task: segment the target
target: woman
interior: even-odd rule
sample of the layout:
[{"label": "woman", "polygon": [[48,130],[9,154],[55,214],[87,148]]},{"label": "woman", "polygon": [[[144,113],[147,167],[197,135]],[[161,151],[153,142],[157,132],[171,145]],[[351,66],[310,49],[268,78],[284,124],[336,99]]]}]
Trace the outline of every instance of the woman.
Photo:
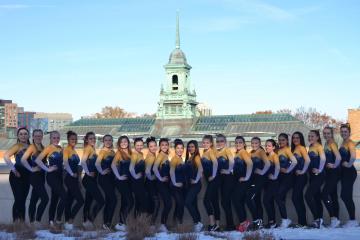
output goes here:
[{"label": "woman", "polygon": [[250,154],[246,150],[246,145],[244,137],[238,135],[235,139],[235,145],[236,151],[234,161],[234,165],[233,172],[235,180],[235,183],[232,200],[239,220],[239,225],[235,228],[239,231],[242,232],[246,231],[250,223],[247,219],[245,207],[246,197],[246,192],[249,187],[249,182],[252,172],[253,164],[251,160]]},{"label": "woman", "polygon": [[158,193],[156,185],[156,176],[154,175],[153,168],[156,157],[157,147],[157,143],[155,138],[154,137],[150,137],[146,139],[146,143],[148,150],[147,157],[146,155],[145,162],[145,167],[146,165],[145,172],[145,188],[146,188],[149,199],[147,200],[149,201],[148,208],[149,212],[151,215],[151,221],[152,225],[155,225],[159,210],[160,205]]},{"label": "woman", "polygon": [[144,184],[145,170],[145,164],[144,157],[142,151],[144,143],[142,138],[134,138],[134,145],[135,151],[132,152],[131,158],[131,162],[129,168],[130,173],[132,178],[131,179],[132,188],[135,198],[135,216],[146,213],[148,210],[148,202]]},{"label": "woman", "polygon": [[263,202],[267,213],[268,221],[266,228],[276,228],[277,226],[275,216],[275,210],[274,201],[278,195],[279,187],[279,182],[278,178],[280,170],[280,166],[279,157],[277,153],[278,149],[277,143],[272,139],[268,139],[265,144],[265,147],[270,164],[270,167],[267,176],[264,192]]},{"label": "woman", "polygon": [[275,197],[276,202],[278,206],[281,217],[281,223],[280,228],[287,228],[291,224],[291,220],[288,217],[286,207],[286,196],[288,191],[293,187],[294,179],[294,169],[297,164],[297,160],[291,151],[289,146],[289,142],[288,135],[284,133],[280,133],[278,137],[279,149],[277,153],[278,155],[280,166],[279,184],[279,188]]},{"label": "woman", "polygon": [[186,176],[185,173],[186,171],[184,162],[182,156],[184,152],[184,143],[179,139],[175,139],[174,142],[175,154],[172,158],[170,164],[170,173],[171,185],[176,204],[175,211],[175,220],[178,222],[176,223],[181,225],[183,223],[184,207],[184,192]]},{"label": "woman", "polygon": [[194,228],[195,232],[200,232],[204,226],[201,222],[201,218],[197,202],[198,198],[197,197],[201,189],[201,179],[203,171],[200,155],[199,148],[197,141],[193,140],[188,142],[186,150],[186,156],[185,161],[187,177],[187,189],[185,199],[185,204],[192,218],[194,224]]},{"label": "woman", "polygon": [[121,202],[119,222],[114,228],[118,231],[126,231],[126,222],[128,215],[133,207],[134,203],[134,200],[132,195],[130,179],[130,174],[129,170],[131,159],[132,152],[129,138],[126,136],[119,136],[117,143],[117,148],[118,148],[111,166],[113,172],[115,176],[115,186],[119,192],[121,196]]},{"label": "woman", "polygon": [[[54,227],[55,215],[56,212],[56,223],[59,224],[61,223],[64,210],[67,198],[65,189],[63,185],[63,163],[62,148],[59,144],[60,140],[60,132],[54,131],[50,133],[50,145],[45,148],[36,158],[35,163],[43,169],[47,173],[46,177],[47,183],[51,189],[51,198],[49,210],[49,218],[50,226]],[[46,164],[44,160],[44,159],[47,159]]]},{"label": "woman", "polygon": [[251,145],[252,149],[251,153],[251,157],[253,164],[253,173],[250,181],[250,187],[247,192],[246,200],[248,208],[249,208],[253,218],[252,229],[259,229],[263,227],[263,210],[261,202],[261,191],[262,191],[268,169],[270,168],[270,163],[266,154],[264,150],[261,146],[261,141],[259,137],[253,137],[251,140]]},{"label": "woman", "polygon": [[[65,207],[65,223],[64,228],[67,230],[73,230],[73,221],[79,211],[83,205],[84,201],[80,188],[79,181],[78,166],[80,162],[80,159],[75,149],[77,142],[77,134],[72,131],[67,131],[67,137],[68,145],[63,151],[63,159],[64,165],[66,172],[65,179],[65,183],[67,190],[67,201]],[[76,200],[76,204],[73,205],[74,200]]]},{"label": "woman", "polygon": [[[97,172],[95,164],[97,157],[95,148],[96,142],[96,137],[94,132],[87,132],[84,138],[84,147],[83,154],[81,160],[81,164],[83,169],[85,173],[83,178],[82,183],[86,191],[85,194],[85,201],[83,211],[83,225],[86,229],[94,225],[94,222],[99,212],[103,207],[105,202],[97,183]],[[91,206],[94,199],[95,203],[91,210]]]},{"label": "woman", "polygon": [[[40,226],[42,216],[45,210],[49,200],[49,198],[45,188],[45,174],[35,162],[38,155],[43,151],[44,147],[42,144],[43,136],[43,131],[40,129],[35,129],[32,134],[33,142],[25,152],[21,159],[21,162],[26,169],[30,172],[30,182],[32,189],[29,207],[28,211],[30,223],[33,223],[36,227]],[[40,200],[40,204],[37,206],[39,200]]]},{"label": "woman", "polygon": [[202,156],[201,161],[203,169],[204,176],[207,182],[207,185],[205,193],[203,202],[207,213],[209,217],[209,222],[208,231],[220,231],[220,215],[219,198],[218,196],[220,184],[220,179],[218,175],[218,162],[216,156],[216,152],[214,144],[214,138],[210,135],[205,135],[202,140],[202,145],[204,150]]},{"label": "woman", "polygon": [[358,226],[358,222],[355,219],[355,205],[353,199],[353,186],[357,176],[357,172],[354,166],[354,162],[356,158],[356,151],[354,142],[350,138],[351,133],[351,129],[349,124],[342,124],[340,128],[340,134],[343,140],[343,141],[339,150],[341,155],[342,160],[341,165],[341,198],[345,205],[347,209],[349,216],[349,221],[343,227],[353,227]]},{"label": "woman", "polygon": [[322,199],[324,204],[327,209],[331,219],[330,226],[331,228],[335,228],[340,225],[339,216],[339,207],[337,189],[337,185],[340,178],[340,170],[341,156],[339,152],[338,147],[334,139],[333,127],[326,126],[323,130],[323,136],[326,141],[324,149],[326,158],[325,173],[325,184],[322,190]]},{"label": "woman", "polygon": [[298,218],[298,223],[293,225],[295,227],[300,227],[298,228],[306,227],[307,223],[306,216],[306,210],[304,200],[303,192],[305,187],[307,183],[307,176],[306,174],[310,163],[310,159],[307,151],[305,145],[304,135],[300,132],[296,132],[292,134],[291,146],[291,150],[297,160],[297,164],[295,168],[294,187],[293,185],[292,199]]},{"label": "woman", "polygon": [[320,134],[318,130],[312,130],[309,132],[308,139],[310,145],[309,148],[310,165],[309,168],[310,169],[309,173],[310,177],[309,185],[306,191],[305,196],[306,202],[309,207],[314,219],[310,227],[317,228],[321,228],[323,225],[323,207],[321,201],[321,188],[324,182],[325,177],[324,172],[324,168],[326,160],[325,154],[321,141]]},{"label": "woman", "polygon": [[103,224],[102,228],[105,230],[110,231],[111,226],[115,208],[117,200],[116,199],[114,181],[114,176],[111,171],[111,168],[115,153],[113,150],[113,136],[106,134],[103,138],[103,147],[100,151],[96,160],[95,165],[99,174],[98,182],[103,191],[105,195],[105,204],[103,212]]},{"label": "woman", "polygon": [[231,204],[231,195],[233,191],[234,182],[234,178],[232,174],[233,167],[234,161],[233,155],[230,149],[226,147],[227,140],[225,136],[221,134],[216,136],[217,152],[216,154],[218,162],[218,171],[220,172],[220,176],[221,184],[220,182],[221,198],[221,204],[226,216],[226,230],[229,231],[234,230],[235,228],[233,220]]},{"label": "woman", "polygon": [[[8,166],[11,170],[9,176],[9,180],[10,184],[14,197],[14,203],[12,208],[12,212],[13,222],[24,222],[26,209],[25,205],[30,186],[29,179],[30,174],[28,170],[22,165],[21,160],[24,153],[30,144],[29,137],[29,131],[25,128],[19,128],[17,131],[17,143],[10,148],[4,155],[4,160]],[[10,160],[13,155],[15,158],[15,164]]]},{"label": "woman", "polygon": [[162,232],[168,232],[166,225],[169,213],[171,209],[171,200],[172,202],[169,186],[170,169],[169,154],[169,140],[165,138],[161,138],[159,142],[160,149],[155,161],[153,168],[154,173],[158,181],[157,186],[159,193],[163,203],[163,208],[161,216],[161,224],[159,230]]}]

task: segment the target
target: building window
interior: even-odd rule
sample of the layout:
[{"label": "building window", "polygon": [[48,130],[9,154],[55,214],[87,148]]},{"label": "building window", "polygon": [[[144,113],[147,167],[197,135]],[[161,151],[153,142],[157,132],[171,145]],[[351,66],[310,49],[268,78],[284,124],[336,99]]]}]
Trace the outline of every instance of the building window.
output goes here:
[{"label": "building window", "polygon": [[172,89],[173,91],[177,91],[178,89],[178,76],[177,75],[173,75],[172,78]]}]

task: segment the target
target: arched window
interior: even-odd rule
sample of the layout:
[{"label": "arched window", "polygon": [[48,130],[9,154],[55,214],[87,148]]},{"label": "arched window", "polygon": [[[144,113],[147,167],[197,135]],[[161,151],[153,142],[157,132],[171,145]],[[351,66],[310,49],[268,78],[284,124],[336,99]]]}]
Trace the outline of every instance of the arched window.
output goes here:
[{"label": "arched window", "polygon": [[172,78],[172,89],[173,91],[177,91],[178,89],[178,76],[177,75],[173,75]]}]

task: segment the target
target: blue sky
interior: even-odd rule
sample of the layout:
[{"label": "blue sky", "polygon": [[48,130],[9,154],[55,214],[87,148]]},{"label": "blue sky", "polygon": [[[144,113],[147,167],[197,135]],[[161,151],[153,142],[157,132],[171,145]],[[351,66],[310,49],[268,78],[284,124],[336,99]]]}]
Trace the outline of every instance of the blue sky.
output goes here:
[{"label": "blue sky", "polygon": [[0,0],[0,98],[12,99],[27,110],[50,112],[71,112],[75,118],[100,111],[103,106],[120,106],[131,112],[141,114],[156,112],[160,86],[165,79],[163,67],[175,45],[175,23],[176,9],[180,10],[181,47],[192,67],[191,78],[198,95],[198,101],[212,106],[214,114],[234,114],[251,113],[261,110],[306,107],[314,107],[337,118],[346,119],[347,109],[359,107],[360,71],[360,0],[312,0],[294,1],[282,0],[194,0],[120,1],[116,0],[92,1],[64,1]]}]

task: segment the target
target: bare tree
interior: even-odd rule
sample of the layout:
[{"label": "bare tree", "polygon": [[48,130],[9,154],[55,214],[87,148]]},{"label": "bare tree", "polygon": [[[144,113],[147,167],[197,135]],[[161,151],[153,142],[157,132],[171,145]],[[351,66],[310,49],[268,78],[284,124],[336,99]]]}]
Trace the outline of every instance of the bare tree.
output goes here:
[{"label": "bare tree", "polygon": [[117,106],[115,107],[107,106],[101,109],[103,110],[99,113],[95,113],[95,118],[101,118],[105,119],[114,118],[132,118],[136,116],[134,113],[130,113],[125,111],[123,108]]}]

